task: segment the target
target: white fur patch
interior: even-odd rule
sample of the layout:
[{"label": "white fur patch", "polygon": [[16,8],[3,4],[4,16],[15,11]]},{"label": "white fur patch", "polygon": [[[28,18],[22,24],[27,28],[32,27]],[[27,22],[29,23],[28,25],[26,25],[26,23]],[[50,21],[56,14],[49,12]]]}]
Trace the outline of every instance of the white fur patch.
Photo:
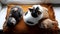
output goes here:
[{"label": "white fur patch", "polygon": [[16,22],[15,17],[14,19],[12,16],[11,21],[15,26]]},{"label": "white fur patch", "polygon": [[[23,18],[26,24],[30,25],[34,25],[38,23],[39,20],[43,17],[43,13],[36,18],[32,17],[30,11],[28,9],[28,12],[26,16],[25,15],[24,13]],[[34,23],[34,24],[27,23],[27,21],[30,21]]]}]

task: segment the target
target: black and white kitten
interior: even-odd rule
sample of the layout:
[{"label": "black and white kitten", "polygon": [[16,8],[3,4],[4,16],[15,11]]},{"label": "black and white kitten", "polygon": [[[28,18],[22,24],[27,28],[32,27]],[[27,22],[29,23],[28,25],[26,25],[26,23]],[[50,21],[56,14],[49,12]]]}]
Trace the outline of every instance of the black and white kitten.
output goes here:
[{"label": "black and white kitten", "polygon": [[38,21],[43,18],[43,12],[42,14],[43,11],[42,6],[38,5],[33,5],[33,7],[28,9],[28,13],[27,11],[23,16],[23,20],[24,18],[25,23],[31,26],[38,24]]},{"label": "black and white kitten", "polygon": [[21,18],[21,17],[23,13],[22,8],[19,6],[14,6],[13,8],[12,6],[9,17],[7,21],[7,26],[10,27],[15,26],[15,24],[17,24]]}]

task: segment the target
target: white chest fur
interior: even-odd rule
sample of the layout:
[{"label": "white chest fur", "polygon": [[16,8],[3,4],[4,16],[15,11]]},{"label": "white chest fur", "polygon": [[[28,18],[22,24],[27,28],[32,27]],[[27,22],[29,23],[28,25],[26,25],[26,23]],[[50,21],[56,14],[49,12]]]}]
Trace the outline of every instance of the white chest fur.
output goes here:
[{"label": "white chest fur", "polygon": [[[43,13],[36,18],[32,17],[30,11],[27,11],[29,12],[25,15],[24,13],[23,17],[26,24],[31,25],[36,25],[41,18],[42,20],[43,14]],[[27,21],[29,21],[33,23],[33,24],[28,23]]]}]

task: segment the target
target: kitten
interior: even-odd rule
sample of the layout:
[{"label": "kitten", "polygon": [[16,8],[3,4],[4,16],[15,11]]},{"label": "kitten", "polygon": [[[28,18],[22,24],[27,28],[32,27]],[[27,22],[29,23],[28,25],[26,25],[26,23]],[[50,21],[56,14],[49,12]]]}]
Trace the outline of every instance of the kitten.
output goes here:
[{"label": "kitten", "polygon": [[45,19],[45,20],[41,22],[41,26],[38,27],[42,28],[46,28],[47,30],[47,28],[54,29],[52,28],[57,28],[58,24],[56,21],[52,21],[51,19]]},{"label": "kitten", "polygon": [[48,11],[47,8],[43,8],[42,6],[38,5],[32,5],[34,6],[30,8],[29,7],[28,12],[26,12],[23,16],[25,23],[32,26],[38,24],[38,21],[43,18],[45,18],[43,14],[46,10],[46,13]]},{"label": "kitten", "polygon": [[11,8],[10,14],[7,20],[7,26],[10,27],[15,26],[15,24],[17,24],[21,18],[23,13],[22,10],[23,9],[19,6],[15,6]]}]

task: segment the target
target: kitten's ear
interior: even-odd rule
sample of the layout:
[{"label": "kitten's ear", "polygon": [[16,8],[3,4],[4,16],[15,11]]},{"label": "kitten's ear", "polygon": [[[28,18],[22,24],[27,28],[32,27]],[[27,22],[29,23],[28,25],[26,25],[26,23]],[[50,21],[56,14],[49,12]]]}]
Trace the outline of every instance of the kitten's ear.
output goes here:
[{"label": "kitten's ear", "polygon": [[29,11],[32,12],[33,10],[33,8],[29,7]]},{"label": "kitten's ear", "polygon": [[39,10],[39,7],[37,7],[36,10]]}]

